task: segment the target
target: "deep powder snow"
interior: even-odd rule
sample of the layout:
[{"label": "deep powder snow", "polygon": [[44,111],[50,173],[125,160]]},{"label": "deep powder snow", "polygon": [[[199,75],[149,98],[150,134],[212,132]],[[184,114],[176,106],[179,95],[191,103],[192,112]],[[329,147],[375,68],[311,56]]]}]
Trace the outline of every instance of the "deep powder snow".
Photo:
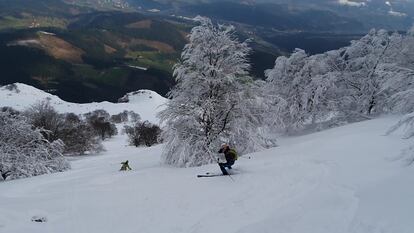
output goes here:
[{"label": "deep powder snow", "polygon": [[[147,148],[137,148],[129,146],[125,135],[119,135],[103,143],[107,151],[99,155],[71,158],[72,170],[65,172],[0,183],[0,233],[176,233],[346,233],[413,233],[414,223],[411,218],[414,214],[414,166],[406,167],[398,158],[402,149],[408,145],[409,141],[403,140],[401,131],[385,137],[386,130],[397,121],[399,117],[388,117],[357,123],[304,136],[283,138],[279,142],[279,147],[248,155],[238,160],[232,171],[232,177],[197,178],[196,175],[208,172],[219,173],[218,165],[182,169],[169,167],[159,163],[163,145]],[[65,102],[56,97],[26,85],[17,83],[19,93],[0,88],[1,106],[13,106],[19,110],[47,97],[58,111],[82,113],[102,108],[113,114],[126,110],[133,110],[140,114],[144,120],[157,121],[155,114],[166,100],[155,93],[146,91],[130,95],[130,103],[116,104],[106,102],[79,105]],[[128,172],[119,172],[120,163],[128,159],[133,170]],[[32,219],[44,219],[46,222],[36,222]]]},{"label": "deep powder snow", "polygon": [[[400,150],[408,144],[399,134],[384,136],[384,132],[397,119],[393,117],[363,122],[304,136],[281,139],[277,148],[249,155],[252,159],[240,158],[233,171],[233,180],[228,177],[196,178],[197,174],[220,171],[216,165],[184,169],[172,168],[159,164],[162,145],[151,148],[137,148],[126,146],[127,142],[125,135],[120,135],[104,143],[107,150],[103,155],[80,158],[72,161],[73,170],[66,172],[0,183],[0,232],[9,233],[75,233],[80,233],[197,232],[234,232],[243,233],[247,232],[336,233],[348,232],[361,233],[410,233],[414,227],[411,217],[414,212],[413,196],[414,168],[403,166],[397,158]],[[120,162],[128,159],[133,170],[129,172],[119,172]],[[45,217],[48,222],[40,223],[31,221],[33,216]]]}]

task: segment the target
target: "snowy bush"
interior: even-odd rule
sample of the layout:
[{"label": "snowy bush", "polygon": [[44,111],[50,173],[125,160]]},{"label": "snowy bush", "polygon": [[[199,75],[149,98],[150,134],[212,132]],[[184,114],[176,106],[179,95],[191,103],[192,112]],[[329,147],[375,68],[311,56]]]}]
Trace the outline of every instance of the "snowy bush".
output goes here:
[{"label": "snowy bush", "polygon": [[236,149],[242,154],[263,148],[266,143],[257,136],[260,118],[256,116],[250,108],[257,97],[248,90],[254,84],[248,73],[250,66],[247,59],[250,50],[247,43],[240,43],[234,36],[234,27],[222,25],[215,26],[208,18],[196,17],[200,25],[193,28],[189,37],[189,43],[185,47],[181,56],[181,60],[174,68],[174,74],[177,84],[169,94],[170,100],[167,105],[166,109],[159,114],[161,119],[165,126],[162,134],[166,144],[163,156],[164,162],[177,166],[196,166],[216,161],[214,157],[220,144],[224,141],[242,146]]},{"label": "snowy bush", "polygon": [[59,129],[63,126],[64,122],[62,118],[59,114],[53,107],[47,99],[42,101],[38,102],[33,105],[27,109],[24,113],[27,118],[30,122],[35,128],[40,129],[43,135],[47,140],[52,141],[59,139]]},{"label": "snowy bush", "polygon": [[[35,128],[39,129],[45,138],[50,141],[58,140],[62,140],[65,146],[64,149],[64,154],[69,155],[81,155],[87,152],[98,152],[103,150],[101,142],[96,132],[97,129],[93,127],[93,124],[82,119],[77,115],[72,113],[64,114],[59,114],[47,100],[35,104],[25,111],[25,115],[29,121]],[[108,116],[101,111],[97,111],[96,115],[101,115]]]},{"label": "snowy bush", "polygon": [[98,109],[91,112],[84,114],[84,116],[88,119],[92,119],[101,118],[106,121],[109,121],[110,119],[110,115],[106,110],[102,109]]},{"label": "snowy bush", "polygon": [[64,171],[70,168],[69,164],[62,155],[64,145],[60,139],[52,142],[46,140],[38,129],[33,129],[32,125],[22,116],[12,115],[6,112],[0,112],[0,172],[2,176],[11,179],[22,178],[56,172]]},{"label": "snowy bush", "polygon": [[143,121],[145,122],[137,122],[132,126],[125,126],[124,129],[126,133],[127,134],[131,145],[138,147],[139,146],[144,145],[149,147],[159,142],[159,138],[161,133],[161,130],[159,126],[152,124],[147,121]]},{"label": "snowy bush", "polygon": [[136,122],[141,120],[141,116],[139,114],[132,111],[128,111],[126,110],[118,114],[116,114],[111,116],[110,121],[117,124],[127,122],[127,121]]},{"label": "snowy bush", "polygon": [[91,126],[96,135],[100,137],[103,141],[104,140],[118,134],[115,124],[111,123],[110,121],[110,117],[109,113],[104,110],[95,110],[95,111],[85,114],[85,118],[86,117],[88,122]]},{"label": "snowy bush", "polygon": [[95,134],[94,130],[90,124],[75,114],[70,113],[61,116],[64,120],[62,125],[58,131],[58,138],[64,142],[65,146],[65,154],[70,155],[81,155],[87,152],[99,152],[103,150],[103,147],[100,138]]},{"label": "snowy bush", "polygon": [[112,123],[117,123],[115,124],[123,123],[127,121],[128,121],[128,111],[124,111],[118,114],[112,115],[110,120],[111,120]]},{"label": "snowy bush", "polygon": [[129,121],[134,122],[140,121],[141,120],[141,116],[139,114],[132,111],[129,111],[128,113]]},{"label": "snowy bush", "polygon": [[17,115],[21,114],[20,112],[11,107],[1,107],[0,110],[0,112],[7,112],[11,114],[12,115]]}]

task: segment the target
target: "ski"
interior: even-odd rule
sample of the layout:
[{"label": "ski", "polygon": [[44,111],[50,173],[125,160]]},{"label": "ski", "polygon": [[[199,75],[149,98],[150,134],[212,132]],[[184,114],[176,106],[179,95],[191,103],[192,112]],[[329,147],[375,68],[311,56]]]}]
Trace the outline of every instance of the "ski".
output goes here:
[{"label": "ski", "polygon": [[211,177],[224,176],[223,174],[206,174],[204,175],[197,175],[198,178],[205,177]]},{"label": "ski", "polygon": [[216,174],[207,172],[207,173],[199,175],[197,175],[198,178],[203,177],[210,177],[225,176],[222,174]]}]

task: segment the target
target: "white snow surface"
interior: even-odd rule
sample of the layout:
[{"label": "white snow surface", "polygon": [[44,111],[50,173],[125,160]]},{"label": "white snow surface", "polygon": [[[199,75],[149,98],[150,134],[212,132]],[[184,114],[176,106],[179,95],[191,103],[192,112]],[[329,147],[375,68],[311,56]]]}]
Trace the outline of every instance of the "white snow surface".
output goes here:
[{"label": "white snow surface", "polygon": [[0,107],[8,106],[21,111],[40,101],[48,99],[53,107],[60,113],[65,113],[70,112],[78,114],[82,114],[99,109],[103,109],[112,114],[117,114],[124,111],[124,110],[133,111],[139,114],[143,120],[148,120],[152,122],[157,123],[156,113],[162,109],[167,100],[167,99],[153,91],[147,90],[142,90],[132,93],[128,93],[127,95],[130,101],[127,103],[117,103],[105,102],[81,104],[67,102],[54,95],[25,84],[19,83],[15,83],[17,90],[8,90],[5,86],[0,88]]},{"label": "white snow surface", "polygon": [[[370,233],[412,233],[414,228],[414,186],[414,167],[405,167],[397,158],[401,150],[409,144],[399,133],[385,136],[384,132],[397,120],[396,116],[357,123],[309,135],[283,138],[279,142],[279,147],[248,155],[236,162],[231,177],[196,178],[197,174],[208,172],[220,172],[216,164],[193,168],[174,168],[159,164],[162,145],[150,148],[136,148],[128,146],[125,135],[119,135],[104,143],[107,150],[104,154],[80,158],[72,161],[72,171],[0,183],[0,233],[7,233],[188,233]],[[133,170],[128,172],[119,172],[120,162],[128,159]],[[48,219],[41,223],[30,221],[34,217]]]}]

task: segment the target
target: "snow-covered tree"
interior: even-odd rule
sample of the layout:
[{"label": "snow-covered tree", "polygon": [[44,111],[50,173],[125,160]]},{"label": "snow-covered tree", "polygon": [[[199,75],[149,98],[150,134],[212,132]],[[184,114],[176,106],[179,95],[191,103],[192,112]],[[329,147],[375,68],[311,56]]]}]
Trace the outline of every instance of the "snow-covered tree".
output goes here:
[{"label": "snow-covered tree", "polygon": [[13,115],[7,112],[0,112],[0,172],[4,178],[13,179],[21,178],[62,171],[66,170],[70,168],[69,164],[62,155],[64,144],[59,140],[51,142],[45,139],[39,129],[33,129],[31,124],[23,117],[18,115]]},{"label": "snow-covered tree", "polygon": [[352,42],[351,45],[340,51],[340,58],[343,64],[337,82],[339,88],[346,90],[345,96],[346,102],[343,103],[342,109],[357,116],[369,118],[387,111],[387,100],[395,90],[395,86],[389,84],[396,84],[391,80],[397,80],[396,75],[401,74],[402,70],[398,65],[396,61],[399,56],[399,50],[401,42],[401,35],[395,33],[390,35],[386,30],[371,30],[369,34],[358,40]]},{"label": "snow-covered tree", "polygon": [[267,84],[263,90],[271,98],[268,119],[275,119],[273,127],[291,130],[302,130],[306,127],[328,125],[337,125],[342,123],[368,119],[387,112],[395,112],[406,113],[414,110],[414,91],[412,87],[414,82],[413,68],[414,54],[414,38],[412,34],[403,35],[396,33],[389,33],[384,30],[371,30],[369,34],[358,40],[352,41],[351,45],[337,50],[311,56],[307,56],[304,50],[296,49],[290,57],[280,57],[276,60],[274,69],[266,71]]},{"label": "snow-covered tree", "polygon": [[389,68],[394,70],[393,74],[391,74],[386,84],[391,90],[392,88],[391,95],[392,94],[388,100],[388,105],[390,110],[395,113],[409,113],[414,112],[414,43],[414,31],[409,31],[406,36],[402,37],[397,45],[394,50],[396,54],[390,58],[395,63]]},{"label": "snow-covered tree", "polygon": [[337,117],[338,105],[342,100],[340,97],[340,91],[335,84],[336,77],[327,61],[329,58],[328,54],[317,54],[309,57],[301,72],[303,76],[307,78],[307,86],[303,89],[302,98],[304,111],[302,113],[305,119],[305,124],[307,128],[314,129],[322,129],[340,124]]},{"label": "snow-covered tree", "polygon": [[266,80],[268,83],[266,92],[272,100],[273,109],[269,113],[276,117],[281,117],[283,121],[282,125],[287,128],[291,127],[295,129],[301,127],[305,120],[305,116],[303,113],[305,109],[304,102],[302,96],[306,88],[310,81],[309,77],[302,76],[302,72],[301,71],[305,64],[308,56],[304,50],[296,49],[290,57],[281,56],[276,59],[274,68],[265,72]]},{"label": "snow-covered tree", "polygon": [[333,86],[329,76],[329,68],[326,62],[326,55],[322,54],[320,55],[308,56],[304,50],[296,49],[290,57],[280,57],[276,60],[274,68],[266,71],[265,74],[268,85],[265,86],[265,91],[271,101],[268,113],[270,118],[278,119],[274,123],[274,127],[287,130],[296,130],[303,129],[304,125],[309,122],[314,123],[322,118],[326,118],[327,112],[332,111],[333,106],[328,98],[328,93]]},{"label": "snow-covered tree", "polygon": [[196,17],[200,25],[193,28],[189,37],[189,43],[185,47],[181,56],[181,60],[174,68],[174,75],[178,83],[169,94],[170,100],[165,110],[159,115],[164,124],[163,137],[166,144],[163,156],[166,163],[178,166],[195,166],[204,164],[214,161],[217,148],[223,141],[232,143],[242,153],[260,148],[262,143],[255,140],[248,140],[253,138],[251,131],[255,132],[254,127],[256,118],[249,107],[256,97],[246,91],[253,82],[248,73],[250,67],[247,57],[250,51],[247,43],[240,43],[233,34],[235,29],[231,26],[220,25],[216,26],[208,18]]},{"label": "snow-covered tree", "polygon": [[234,108],[231,114],[234,118],[228,123],[230,124],[227,130],[223,132],[224,141],[229,143],[238,150],[241,154],[254,152],[262,149],[276,146],[276,138],[271,128],[266,120],[268,97],[262,91],[263,82],[258,80],[259,81],[245,83],[245,87],[238,93],[239,97],[239,103]]},{"label": "snow-covered tree", "polygon": [[[391,95],[388,101],[390,112],[407,114],[397,123],[388,130],[387,134],[390,134],[399,130],[404,130],[404,139],[412,139],[414,136],[414,25],[407,33],[405,36],[399,35],[395,33],[393,35],[393,39],[395,45],[392,52],[389,56],[389,63],[394,64],[389,68],[394,71],[392,75],[389,76],[385,86],[391,90]],[[402,151],[402,158],[408,166],[414,164],[414,144]]]},{"label": "snow-covered tree", "polygon": [[349,96],[354,100],[350,108],[355,109],[354,113],[370,117],[387,112],[410,112],[414,107],[410,97],[412,97],[412,85],[414,81],[413,63],[414,59],[414,40],[412,34],[403,35],[396,33],[391,34],[384,30],[374,31],[373,29],[369,34],[345,49],[343,57],[347,59],[347,66],[345,70],[348,76],[343,76],[340,80],[347,84]]}]

